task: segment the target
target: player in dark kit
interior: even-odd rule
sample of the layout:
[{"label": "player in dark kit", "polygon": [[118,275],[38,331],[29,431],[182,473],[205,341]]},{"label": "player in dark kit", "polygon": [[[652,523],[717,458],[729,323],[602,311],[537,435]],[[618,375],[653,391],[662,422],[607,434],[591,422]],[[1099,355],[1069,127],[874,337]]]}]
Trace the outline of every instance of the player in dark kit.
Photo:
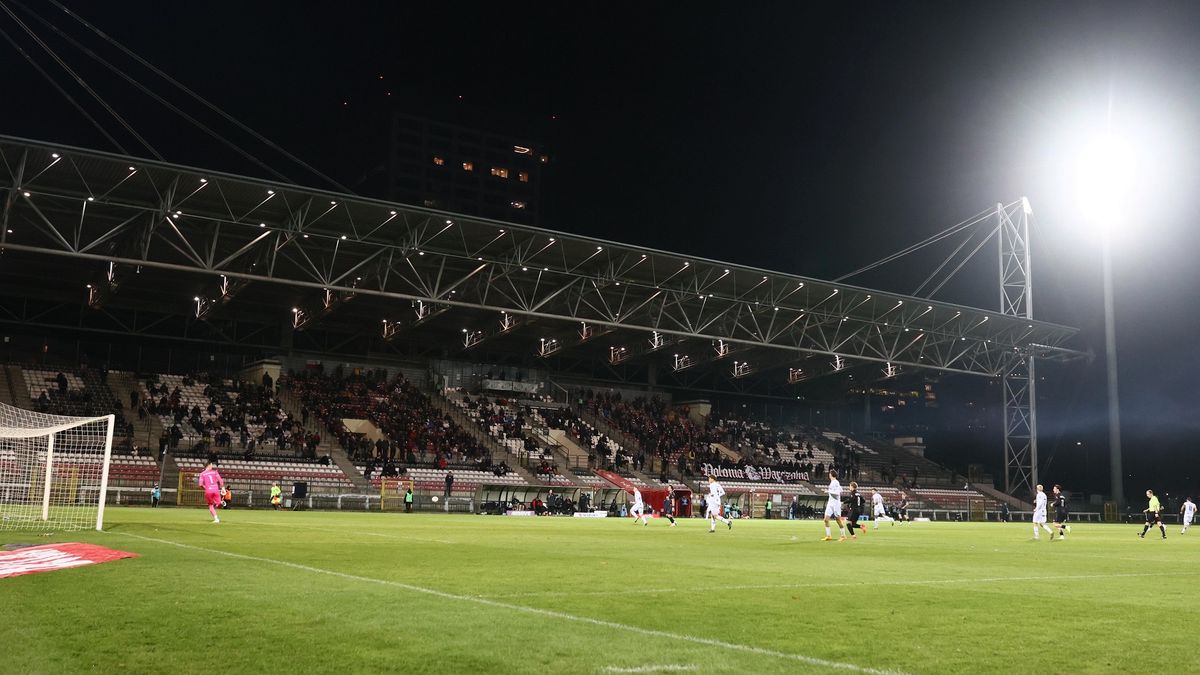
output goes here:
[{"label": "player in dark kit", "polygon": [[907,498],[905,495],[896,510],[896,520],[902,523],[908,522],[910,519],[908,513],[908,509],[909,503]]},{"label": "player in dark kit", "polygon": [[674,508],[674,495],[673,490],[668,490],[667,494],[664,500],[661,512],[661,516],[668,518],[670,521],[670,527],[676,527],[676,522],[673,516]]},{"label": "player in dark kit", "polygon": [[865,535],[866,529],[865,525],[859,525],[858,522],[863,512],[866,503],[864,498],[858,491],[857,483],[852,481],[849,485],[850,490],[847,496],[847,501],[849,509],[849,515],[847,519],[847,529],[851,535],[851,539],[857,539],[856,530],[861,529]]},{"label": "player in dark kit", "polygon": [[1054,526],[1058,528],[1059,540],[1065,539],[1065,533],[1070,533],[1070,527],[1068,523],[1069,513],[1069,507],[1065,496],[1062,491],[1061,486],[1057,484],[1053,486],[1053,505],[1055,513],[1053,522]]}]

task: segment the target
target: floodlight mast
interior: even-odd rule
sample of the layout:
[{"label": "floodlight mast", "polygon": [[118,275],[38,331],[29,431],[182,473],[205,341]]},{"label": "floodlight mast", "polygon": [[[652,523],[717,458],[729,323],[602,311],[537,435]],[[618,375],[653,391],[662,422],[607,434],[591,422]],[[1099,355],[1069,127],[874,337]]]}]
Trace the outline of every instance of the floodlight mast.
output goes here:
[{"label": "floodlight mast", "polygon": [[[1004,420],[1005,490],[1009,494],[1031,495],[1038,479],[1037,426],[1035,359],[1033,350],[1029,349],[1011,363],[1002,376],[1002,389]],[[1029,230],[1029,218],[1033,211],[1027,198],[1022,197],[1021,202],[1008,206],[997,204],[1001,314],[1032,320],[1031,264]]]},{"label": "floodlight mast", "polygon": [[1075,176],[1078,206],[1088,226],[1099,230],[1101,242],[1105,327],[1110,475],[1112,498],[1119,511],[1125,506],[1123,475],[1113,291],[1111,254],[1112,240],[1126,225],[1139,168],[1137,154],[1129,143],[1111,128],[1111,117],[1104,132],[1084,148],[1079,158]]}]

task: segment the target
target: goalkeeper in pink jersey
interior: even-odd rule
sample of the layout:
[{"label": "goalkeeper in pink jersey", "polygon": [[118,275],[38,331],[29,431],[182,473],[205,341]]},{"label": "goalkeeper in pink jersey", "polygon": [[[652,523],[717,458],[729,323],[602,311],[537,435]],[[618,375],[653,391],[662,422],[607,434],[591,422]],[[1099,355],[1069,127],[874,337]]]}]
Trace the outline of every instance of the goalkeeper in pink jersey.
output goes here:
[{"label": "goalkeeper in pink jersey", "polygon": [[214,462],[210,460],[206,464],[205,469],[198,475],[198,483],[204,490],[208,508],[213,517],[214,524],[220,522],[216,509],[220,507],[222,502],[222,495],[225,485],[224,481],[214,466]]}]

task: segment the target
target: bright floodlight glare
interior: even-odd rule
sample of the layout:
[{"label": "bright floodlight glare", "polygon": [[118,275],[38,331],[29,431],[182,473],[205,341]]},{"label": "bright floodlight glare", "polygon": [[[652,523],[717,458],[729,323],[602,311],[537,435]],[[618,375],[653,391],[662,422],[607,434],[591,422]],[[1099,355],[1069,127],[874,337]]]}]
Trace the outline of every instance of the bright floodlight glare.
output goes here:
[{"label": "bright floodlight glare", "polygon": [[1136,153],[1127,140],[1111,133],[1106,133],[1090,142],[1080,155],[1076,169],[1076,197],[1088,227],[1095,228],[1103,235],[1110,235],[1117,227],[1130,225],[1126,219],[1131,206],[1129,202],[1134,187],[1133,183],[1138,170]]}]

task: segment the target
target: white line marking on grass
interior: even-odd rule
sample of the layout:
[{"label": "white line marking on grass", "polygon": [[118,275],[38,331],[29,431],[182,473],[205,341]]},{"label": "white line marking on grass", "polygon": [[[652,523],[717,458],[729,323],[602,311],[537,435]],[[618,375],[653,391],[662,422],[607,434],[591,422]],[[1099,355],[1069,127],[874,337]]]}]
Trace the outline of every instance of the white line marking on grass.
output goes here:
[{"label": "white line marking on grass", "polygon": [[1137,577],[1181,576],[1178,572],[1162,573],[1124,573],[1073,575],[1014,576],[1002,577],[854,582],[822,582],[786,584],[730,585],[684,588],[625,589],[592,591],[542,591],[496,594],[475,597],[496,599],[526,597],[563,597],[629,595],[673,593],[697,593],[719,591],[806,589],[878,586],[908,586],[974,584],[1034,581],[1061,581]]},{"label": "white line marking on grass", "polygon": [[679,633],[675,633],[562,612],[514,604],[473,596],[456,594],[390,580],[362,576],[264,557],[236,553],[126,532],[113,532],[120,535],[157,543],[239,559],[265,563],[307,572],[397,588],[434,597],[492,607],[655,637],[664,638],[740,652],[787,660],[825,668],[877,675],[900,675],[900,671],[882,670],[795,653],[778,651],[766,648]]},{"label": "white line marking on grass", "polygon": [[634,667],[626,667],[608,666],[603,669],[604,672],[617,673],[642,673],[665,672],[682,672],[699,670],[696,665],[665,664],[663,665],[650,665]]}]

